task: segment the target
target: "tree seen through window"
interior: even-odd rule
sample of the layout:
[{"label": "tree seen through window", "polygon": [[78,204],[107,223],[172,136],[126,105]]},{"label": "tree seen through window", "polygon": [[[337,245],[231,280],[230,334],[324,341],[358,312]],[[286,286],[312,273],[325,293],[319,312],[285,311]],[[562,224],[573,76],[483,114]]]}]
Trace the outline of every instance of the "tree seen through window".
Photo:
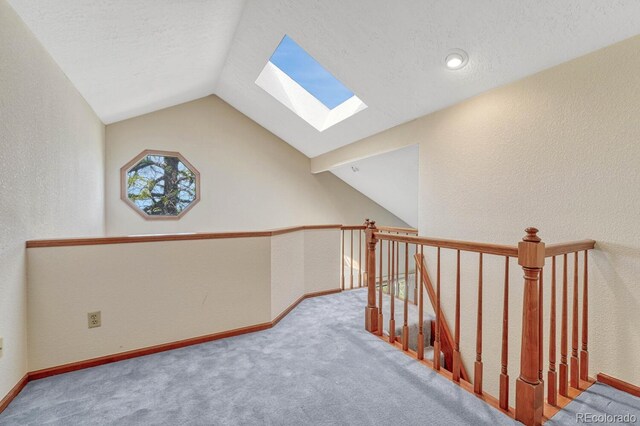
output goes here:
[{"label": "tree seen through window", "polygon": [[150,216],[178,216],[197,200],[197,176],[195,171],[190,169],[180,157],[150,153],[143,157],[126,171],[126,193],[129,200],[141,211]]}]

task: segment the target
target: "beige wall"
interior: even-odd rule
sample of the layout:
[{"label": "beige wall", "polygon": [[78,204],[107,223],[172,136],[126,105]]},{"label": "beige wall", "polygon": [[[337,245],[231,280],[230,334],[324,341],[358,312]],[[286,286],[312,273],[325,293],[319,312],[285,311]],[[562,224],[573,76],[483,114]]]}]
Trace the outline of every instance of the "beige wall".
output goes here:
[{"label": "beige wall", "polygon": [[[34,370],[218,332],[270,321],[270,284],[270,245],[268,237],[229,239],[29,249],[29,370]],[[102,328],[87,328],[87,312],[102,311]]]},{"label": "beige wall", "polygon": [[[420,196],[419,211],[420,233],[424,235],[512,244],[522,238],[525,226],[534,225],[540,228],[542,238],[549,243],[593,237],[598,243],[590,264],[590,373],[604,372],[640,384],[640,336],[636,326],[640,321],[640,166],[640,54],[640,37],[636,37],[577,59],[361,141],[345,150],[338,150],[314,161],[318,169],[358,155],[420,142]],[[485,272],[485,321],[486,380],[495,393],[499,361],[494,344],[499,343],[501,289],[500,266],[492,265]],[[475,291],[477,279],[477,259],[471,256],[463,273],[463,349],[468,369],[472,367],[475,333]],[[512,262],[512,337],[520,325],[521,273]],[[512,378],[517,377],[519,343],[512,340],[510,356]],[[452,319],[453,294],[447,286],[446,302]],[[545,336],[549,325],[545,321]],[[545,315],[548,322],[548,304]]]},{"label": "beige wall", "polygon": [[[271,321],[305,293],[339,288],[338,272],[339,256],[339,229],[300,231],[272,237],[264,237],[44,248],[29,248],[28,322],[29,364],[30,371],[263,323]],[[102,327],[91,329],[87,328],[87,312],[101,311]]]},{"label": "beige wall", "polygon": [[[640,334],[634,331],[640,320],[640,228],[638,224],[640,208],[640,119],[640,76],[636,71],[640,65],[640,36],[627,41],[552,69],[420,120],[416,128],[423,136],[420,161],[421,171],[420,228],[423,234],[501,242],[515,242],[524,235],[523,230],[527,225],[536,225],[547,242],[592,238],[598,241],[598,249],[591,258],[590,284],[591,375],[601,371],[640,384]],[[487,294],[496,294],[498,280],[487,288]]]},{"label": "beige wall", "polygon": [[305,230],[304,235],[304,277],[305,293],[311,293],[334,289],[339,287],[340,277],[339,272],[341,249],[341,231],[337,230]]},{"label": "beige wall", "polygon": [[275,318],[305,292],[304,272],[305,268],[304,259],[305,259],[304,244],[304,232],[296,232],[275,236],[271,238],[272,261],[271,276],[271,284],[273,290],[271,294],[271,319]]},{"label": "beige wall", "polygon": [[102,234],[104,227],[103,181],[104,167],[104,126],[51,58],[36,40],[6,1],[0,0],[0,121],[0,186],[3,200],[0,206],[0,334],[4,339],[4,353],[0,360],[0,397],[4,396],[27,371],[27,297],[25,251],[24,244],[27,239],[38,238]]},{"label": "beige wall", "polygon": [[[107,234],[124,234],[248,230],[265,229],[307,224],[341,223],[358,224],[370,216],[385,224],[404,224],[401,221],[330,173],[312,175],[308,158],[215,96],[208,97],[107,126],[106,197]],[[179,151],[202,173],[202,201],[178,221],[146,221],[120,200],[120,168],[144,149]]]},{"label": "beige wall", "polygon": [[340,285],[339,267],[341,246],[340,229],[323,229],[319,230],[308,230],[271,237],[271,319],[274,319],[304,294],[308,294],[337,289]]}]

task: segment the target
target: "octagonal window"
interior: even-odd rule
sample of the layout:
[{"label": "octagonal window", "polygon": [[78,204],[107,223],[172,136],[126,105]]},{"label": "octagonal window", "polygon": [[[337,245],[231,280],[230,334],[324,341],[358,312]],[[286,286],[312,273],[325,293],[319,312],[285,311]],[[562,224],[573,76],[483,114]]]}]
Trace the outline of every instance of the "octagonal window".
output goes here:
[{"label": "octagonal window", "polygon": [[122,199],[146,219],[174,219],[179,218],[198,202],[200,197],[200,179],[199,172],[178,152],[171,152],[146,150],[137,156],[121,169],[122,191]]}]

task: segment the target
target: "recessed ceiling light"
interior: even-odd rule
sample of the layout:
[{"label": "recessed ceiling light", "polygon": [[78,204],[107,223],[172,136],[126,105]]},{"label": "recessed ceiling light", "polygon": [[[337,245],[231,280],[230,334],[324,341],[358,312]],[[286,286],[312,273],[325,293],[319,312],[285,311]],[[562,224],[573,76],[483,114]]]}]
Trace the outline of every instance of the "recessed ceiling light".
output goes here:
[{"label": "recessed ceiling light", "polygon": [[446,56],[445,63],[446,67],[451,70],[457,70],[463,68],[468,62],[468,56],[466,52],[460,49],[454,49]]}]

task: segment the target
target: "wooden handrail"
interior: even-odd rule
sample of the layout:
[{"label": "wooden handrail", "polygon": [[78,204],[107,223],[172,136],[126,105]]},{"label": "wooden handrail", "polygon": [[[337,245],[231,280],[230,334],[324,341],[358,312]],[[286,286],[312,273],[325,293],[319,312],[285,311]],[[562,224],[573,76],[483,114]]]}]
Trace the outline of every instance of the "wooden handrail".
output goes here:
[{"label": "wooden handrail", "polygon": [[342,225],[336,224],[328,225],[310,225],[290,227],[264,231],[251,231],[207,233],[160,234],[125,236],[76,238],[62,239],[32,240],[26,242],[26,248],[35,248],[77,246],[116,244],[176,241],[240,238],[267,237],[305,230],[328,229],[341,229]]},{"label": "wooden handrail", "polygon": [[[454,339],[447,320],[442,308],[440,308],[439,317],[440,325],[439,334],[440,332],[441,343],[440,350],[445,354],[445,365],[452,369],[453,360]],[[416,253],[414,257],[418,266],[423,286],[427,290],[427,294],[434,312],[438,313],[437,304],[437,296],[425,264],[423,253]],[[469,382],[469,376],[462,362],[460,364],[460,378]]]},{"label": "wooden handrail", "polygon": [[376,228],[378,232],[388,232],[405,233],[418,235],[418,230],[415,228],[392,227],[388,226],[380,226]]},{"label": "wooden handrail", "polygon": [[514,246],[474,242],[452,240],[403,235],[389,234],[376,232],[375,235],[378,240],[387,240],[401,242],[406,242],[414,244],[472,252],[514,257],[518,257],[518,248]]},{"label": "wooden handrail", "polygon": [[340,228],[343,230],[365,230],[366,228],[366,226],[362,225],[340,225]]},{"label": "wooden handrail", "polygon": [[587,250],[591,250],[595,248],[595,240],[586,239],[588,240],[583,240],[564,243],[559,243],[546,245],[545,252],[545,257],[550,257],[572,253]]}]

